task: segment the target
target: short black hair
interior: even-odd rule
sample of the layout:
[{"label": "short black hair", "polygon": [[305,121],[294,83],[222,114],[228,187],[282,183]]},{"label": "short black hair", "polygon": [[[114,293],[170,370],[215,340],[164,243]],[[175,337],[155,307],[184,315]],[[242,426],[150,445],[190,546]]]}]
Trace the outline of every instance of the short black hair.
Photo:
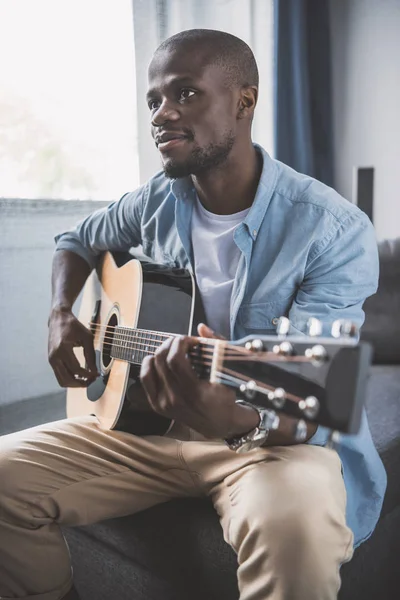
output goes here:
[{"label": "short black hair", "polygon": [[249,46],[241,39],[233,35],[223,31],[208,29],[190,29],[178,33],[166,39],[157,49],[155,54],[164,51],[176,51],[184,49],[191,49],[196,45],[198,50],[200,46],[210,64],[216,64],[226,72],[228,85],[241,87],[254,86],[259,86],[259,74],[255,58],[253,53]]}]

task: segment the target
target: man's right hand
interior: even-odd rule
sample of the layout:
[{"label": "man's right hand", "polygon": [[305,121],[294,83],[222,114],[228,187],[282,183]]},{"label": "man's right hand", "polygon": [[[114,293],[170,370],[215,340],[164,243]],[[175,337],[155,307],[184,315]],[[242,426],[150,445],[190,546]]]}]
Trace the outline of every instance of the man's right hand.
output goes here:
[{"label": "man's right hand", "polygon": [[[52,309],[49,319],[48,357],[58,382],[61,387],[86,387],[94,381],[99,374],[97,370],[94,346],[92,333],[75,317],[70,309],[60,308]],[[73,349],[75,347],[82,347],[88,368],[81,367]]]}]

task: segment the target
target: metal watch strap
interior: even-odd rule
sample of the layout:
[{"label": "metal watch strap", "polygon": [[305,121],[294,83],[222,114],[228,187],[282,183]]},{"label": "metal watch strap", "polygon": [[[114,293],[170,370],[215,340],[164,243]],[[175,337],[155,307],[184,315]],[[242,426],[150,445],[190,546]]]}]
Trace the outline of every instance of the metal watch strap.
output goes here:
[{"label": "metal watch strap", "polygon": [[275,412],[252,404],[243,400],[237,400],[236,403],[241,405],[248,406],[258,411],[260,418],[259,425],[243,436],[225,439],[225,442],[231,450],[241,453],[249,451],[262,445],[268,437],[270,429],[277,429],[279,422],[279,418]]}]

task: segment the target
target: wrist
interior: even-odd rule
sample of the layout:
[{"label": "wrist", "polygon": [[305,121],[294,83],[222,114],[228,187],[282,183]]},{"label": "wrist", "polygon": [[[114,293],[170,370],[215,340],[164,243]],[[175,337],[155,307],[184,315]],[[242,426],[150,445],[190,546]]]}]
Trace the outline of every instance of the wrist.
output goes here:
[{"label": "wrist", "polygon": [[68,313],[72,312],[72,308],[71,304],[63,302],[59,302],[61,303],[56,303],[52,304],[51,309],[51,313],[57,314],[60,313]]},{"label": "wrist", "polygon": [[62,304],[56,304],[51,306],[50,312],[48,320],[48,326],[49,326],[51,322],[63,317],[63,316],[72,314],[72,309],[70,306]]},{"label": "wrist", "polygon": [[226,437],[230,438],[233,437],[240,437],[256,428],[260,422],[260,416],[258,410],[249,406],[244,406],[240,404],[235,404],[235,409],[233,415],[233,422],[229,433]]}]

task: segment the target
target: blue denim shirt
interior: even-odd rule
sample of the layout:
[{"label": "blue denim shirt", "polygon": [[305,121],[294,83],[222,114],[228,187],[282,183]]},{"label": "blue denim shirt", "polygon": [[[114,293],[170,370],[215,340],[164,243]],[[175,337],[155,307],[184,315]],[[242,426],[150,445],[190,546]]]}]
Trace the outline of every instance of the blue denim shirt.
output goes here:
[{"label": "blue denim shirt", "polygon": [[[364,320],[363,304],[365,299],[377,291],[379,265],[374,228],[365,214],[329,187],[274,160],[261,147],[254,145],[263,157],[263,169],[253,205],[243,222],[235,230],[234,239],[241,253],[231,298],[230,315],[231,340],[251,334],[275,334],[276,319],[283,314],[290,318],[292,333],[306,333],[307,320],[312,316],[323,321],[323,334],[329,335],[332,322],[339,318],[350,319],[360,327]],[[68,249],[82,256],[91,266],[95,266],[97,254],[105,250],[125,250],[141,244],[145,254],[160,263],[193,269],[190,226],[195,191],[190,178],[169,181],[161,171],[138,189],[83,220],[74,230],[57,236],[57,249]],[[338,450],[342,463],[347,496],[347,523],[354,533],[355,547],[370,536],[379,517],[386,487],[386,473],[372,440],[364,410],[361,429],[357,435],[342,435]],[[320,426],[308,444],[325,445],[329,432]]]}]

